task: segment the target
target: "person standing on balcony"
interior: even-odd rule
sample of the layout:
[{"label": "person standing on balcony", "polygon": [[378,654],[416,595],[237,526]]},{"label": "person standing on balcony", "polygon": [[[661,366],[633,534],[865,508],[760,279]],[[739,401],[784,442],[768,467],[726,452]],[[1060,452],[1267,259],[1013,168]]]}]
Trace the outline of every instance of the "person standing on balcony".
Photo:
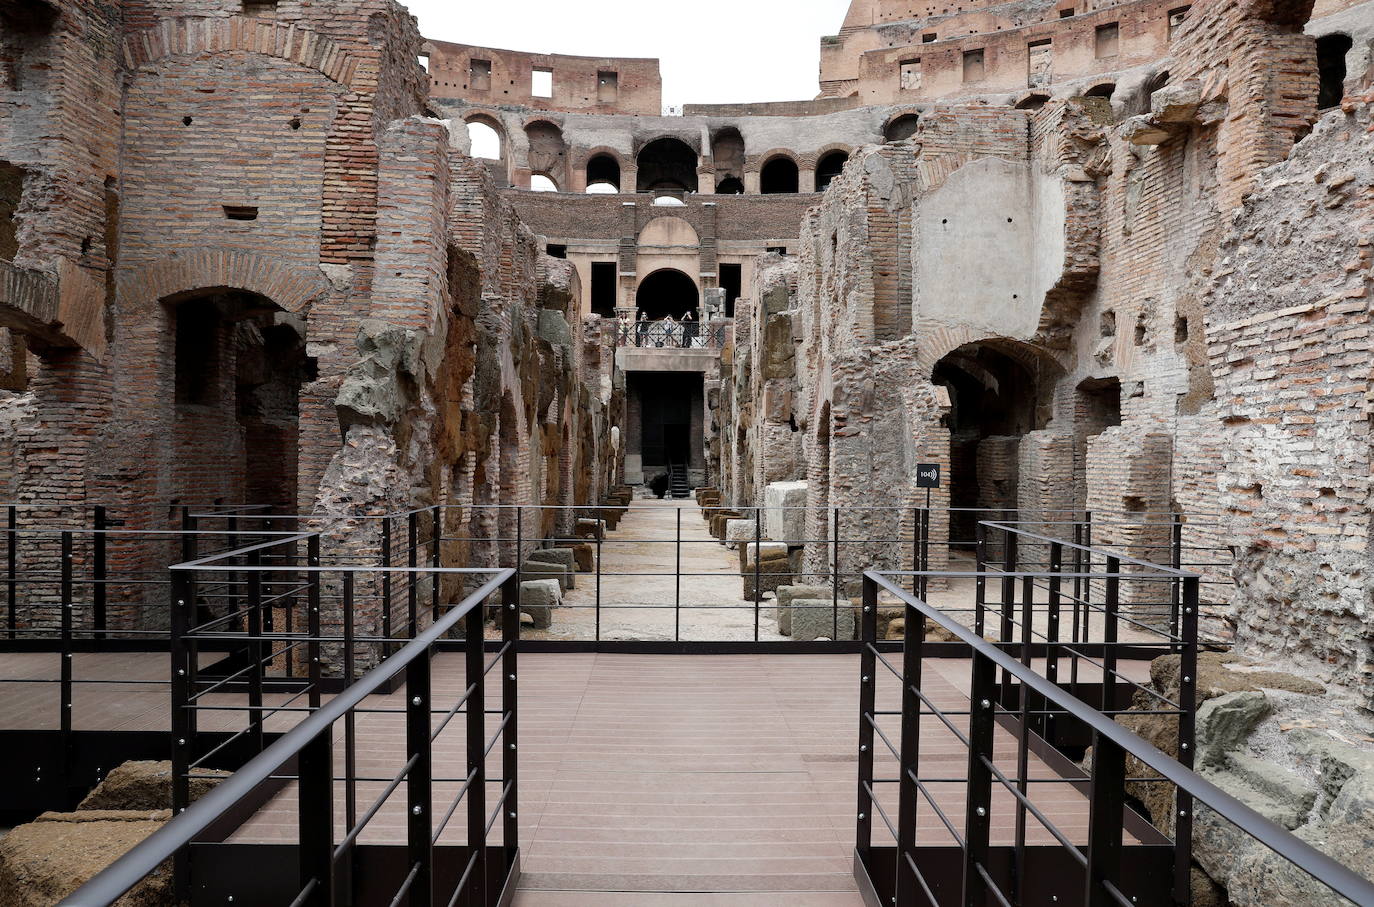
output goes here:
[{"label": "person standing on balcony", "polygon": [[631,334],[633,327],[633,320],[629,313],[622,311],[618,317],[618,345],[623,346],[629,346]]},{"label": "person standing on balcony", "polygon": [[682,345],[685,349],[697,346],[698,332],[698,326],[694,318],[692,310],[688,310],[683,316],[681,325],[683,333],[683,340]]},{"label": "person standing on balcony", "polygon": [[637,327],[638,331],[638,338],[636,346],[641,347],[645,347],[649,329],[649,325],[646,312],[640,311],[639,320]]},{"label": "person standing on balcony", "polygon": [[666,315],[662,323],[663,335],[663,340],[662,345],[666,347],[678,347],[681,345],[680,334],[680,327],[677,321],[670,315]]}]

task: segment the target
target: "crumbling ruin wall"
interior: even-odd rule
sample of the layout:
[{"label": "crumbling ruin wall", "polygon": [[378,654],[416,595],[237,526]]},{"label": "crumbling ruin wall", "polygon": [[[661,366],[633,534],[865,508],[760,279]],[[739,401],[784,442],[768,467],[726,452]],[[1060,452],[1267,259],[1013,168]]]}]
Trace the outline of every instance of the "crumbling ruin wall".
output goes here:
[{"label": "crumbling ruin wall", "polygon": [[1370,309],[1374,247],[1374,94],[1364,93],[1325,115],[1286,161],[1257,175],[1253,191],[1232,221],[1218,248],[1218,265],[1206,296],[1208,347],[1216,390],[1213,427],[1219,436],[1219,487],[1224,518],[1236,544],[1236,642],[1244,652],[1290,664],[1368,695],[1374,690],[1374,660],[1371,656],[1370,545]]}]

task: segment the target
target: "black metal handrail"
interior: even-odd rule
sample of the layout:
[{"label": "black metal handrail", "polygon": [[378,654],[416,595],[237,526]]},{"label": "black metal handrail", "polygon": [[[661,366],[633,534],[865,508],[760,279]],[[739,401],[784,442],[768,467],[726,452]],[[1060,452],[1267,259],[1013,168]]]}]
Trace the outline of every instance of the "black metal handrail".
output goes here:
[{"label": "black metal handrail", "polygon": [[[1191,825],[1195,804],[1203,805],[1338,894],[1360,905],[1374,905],[1374,885],[1207,781],[1179,760],[1172,758],[1032,668],[1026,658],[1019,658],[898,585],[910,574],[867,571],[864,577],[864,616],[867,636],[875,618],[880,591],[901,601],[906,618],[902,668],[897,670],[870,644],[862,660],[859,786],[856,855],[867,872],[873,867],[872,816],[878,803],[874,793],[873,752],[877,722],[874,690],[879,663],[898,676],[902,683],[901,736],[897,746],[881,735],[898,760],[900,793],[896,822],[880,811],[896,842],[892,903],[904,907],[923,902],[942,907],[917,858],[917,810],[922,796],[934,804],[920,774],[921,716],[928,713],[941,718],[968,749],[963,834],[936,808],[962,854],[958,904],[982,904],[988,896],[1005,905],[1015,899],[1000,889],[989,861],[992,789],[999,783],[1011,793],[1018,812],[1016,866],[1023,866],[1027,813],[1044,825],[1084,872],[1083,904],[1132,904],[1135,900],[1124,892],[1122,833],[1127,824],[1126,782],[1126,756],[1134,757],[1157,776],[1148,780],[1172,783],[1176,789],[1173,896],[1180,903],[1188,903],[1187,879],[1191,864]],[[1045,703],[1040,710],[1079,724],[1091,733],[1092,771],[1088,777],[1065,780],[1086,787],[1089,827],[1086,851],[1071,842],[1032,802],[1027,793],[1027,705],[1032,695]],[[962,734],[921,693],[921,662],[927,623],[937,625],[970,654],[972,679],[968,712],[968,734]],[[1019,776],[1011,780],[993,764],[994,734],[999,714],[1019,723]],[[1184,617],[1196,623],[1196,576],[1187,579]],[[1012,680],[1021,694],[1021,710],[1004,707],[1002,698]]]},{"label": "black metal handrail", "polygon": [[[61,902],[68,907],[107,907],[170,859],[183,857],[188,847],[295,759],[299,760],[300,892],[294,904],[331,904],[335,864],[356,840],[356,824],[339,847],[334,845],[332,730],[335,723],[348,718],[367,697],[381,692],[404,670],[406,677],[407,760],[402,772],[407,784],[409,871],[399,896],[409,895],[411,903],[431,903],[433,896],[432,756],[430,659],[438,643],[465,621],[468,689],[451,712],[466,711],[469,767],[467,781],[469,844],[473,851],[458,888],[468,888],[473,903],[487,903],[484,844],[490,823],[482,790],[485,784],[484,678],[490,669],[483,659],[483,606],[500,590],[505,643],[498,655],[502,677],[503,793],[497,805],[503,816],[503,846],[512,850],[519,846],[516,817],[515,697],[518,624],[515,570],[452,569],[445,573],[491,576],[485,583],[381,663],[317,709],[228,778]],[[184,576],[215,564],[174,566],[173,571]],[[367,568],[326,568],[354,572]]]},{"label": "black metal handrail", "polygon": [[617,329],[617,342],[620,347],[638,348],[689,349],[720,349],[724,344],[728,327],[726,323],[714,321],[704,323],[697,321],[642,320],[634,322],[620,322]]}]

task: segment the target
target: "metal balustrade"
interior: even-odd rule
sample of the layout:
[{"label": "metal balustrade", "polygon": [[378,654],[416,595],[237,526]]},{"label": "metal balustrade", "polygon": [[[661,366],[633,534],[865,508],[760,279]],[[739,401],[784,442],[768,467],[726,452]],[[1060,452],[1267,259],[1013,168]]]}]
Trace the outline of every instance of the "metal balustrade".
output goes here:
[{"label": "metal balustrade", "polygon": [[[355,903],[487,905],[510,886],[518,874],[517,668],[519,623],[514,570],[338,565],[323,562],[318,533],[272,539],[172,566],[172,743],[174,819],[64,901],[68,905],[110,905],[171,858],[177,890],[181,897],[206,887],[244,903],[311,905]],[[412,588],[462,579],[477,587],[423,630],[412,620],[409,638],[352,631],[353,615],[377,603],[383,576]],[[221,843],[286,785],[294,785],[298,825],[290,843],[243,848]],[[360,723],[375,731],[390,720],[404,728],[393,771],[380,775],[373,750],[360,753]],[[233,746],[249,748],[251,759],[194,804],[190,787]],[[436,690],[433,660],[442,647],[462,650],[462,691],[449,702]],[[205,645],[226,645],[241,657],[241,668],[228,676],[206,677],[198,670],[198,653]],[[405,842],[366,843],[363,836],[381,814],[397,811],[404,800]],[[456,736],[465,767],[457,777],[444,777],[434,753]],[[326,648],[341,649],[342,690],[325,701]],[[502,640],[488,657],[483,632],[486,608],[496,607]],[[369,646],[383,650],[374,667],[355,681],[356,657]],[[200,725],[237,720],[242,724],[225,739],[207,739]],[[335,828],[335,802],[343,800],[343,829]],[[299,677],[284,668],[298,658],[305,664]],[[331,626],[325,619],[332,606],[342,623]],[[502,836],[499,846],[488,841],[498,822]],[[286,611],[300,612],[292,625],[280,621]],[[487,770],[492,757],[502,766],[494,777]],[[279,739],[268,731],[273,721],[282,726]],[[451,842],[461,824],[461,844]]]},{"label": "metal balustrade", "polygon": [[[986,525],[987,531],[1007,533],[1006,543],[1042,541],[1049,545],[1051,570],[990,568],[978,573],[979,584],[999,582],[1020,590],[1020,601],[1009,595],[996,607],[979,604],[974,624],[907,591],[913,573],[868,571],[864,576],[855,876],[868,903],[900,907],[1002,904],[1126,905],[1191,903],[1192,831],[1196,811],[1207,809],[1356,905],[1374,905],[1374,885],[1248,808],[1192,771],[1199,581],[1197,574],[1118,556],[1006,526]],[[1124,674],[1115,637],[1128,620],[1114,599],[1122,582],[1152,582],[1179,588],[1177,629],[1150,627],[1158,649],[1180,655],[1180,689],[1174,700]],[[1176,722],[1178,758],[1167,755],[1114,720],[1125,713],[1118,691],[1134,693],[1136,716],[1169,716]],[[958,709],[936,701],[927,660],[944,648],[968,659],[966,695]],[[876,616],[881,602],[899,602],[905,619],[900,665],[876,646]],[[1083,608],[1105,622],[1107,640],[1096,657],[1062,627],[1065,608]],[[1172,792],[1172,815],[1151,817],[1135,799],[1141,785],[1168,785]],[[1066,567],[1070,548],[1104,556],[1105,569]],[[880,709],[879,680],[896,678],[898,709]],[[1105,590],[1106,600],[1075,600],[1065,592],[1073,585]],[[1095,668],[1102,682],[1086,685],[1076,669],[1080,662]],[[1057,800],[1078,798],[1077,810],[1059,807],[1054,791],[1073,791]],[[944,751],[951,745],[964,753],[960,770]],[[1071,680],[1061,677],[1060,662],[1069,659],[1076,666]],[[947,642],[927,642],[927,630],[938,628]],[[1128,774],[1128,756],[1148,774]],[[891,843],[874,844],[874,831],[885,831]],[[1087,815],[1087,828],[1069,824],[1082,812]],[[917,588],[937,575],[919,573]]]}]

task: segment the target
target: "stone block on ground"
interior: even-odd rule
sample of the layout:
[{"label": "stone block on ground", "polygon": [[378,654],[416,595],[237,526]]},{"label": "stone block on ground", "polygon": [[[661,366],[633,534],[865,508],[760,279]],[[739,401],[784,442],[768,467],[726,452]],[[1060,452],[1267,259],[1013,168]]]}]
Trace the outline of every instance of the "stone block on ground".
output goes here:
[{"label": "stone block on ground", "polygon": [[798,641],[809,641],[823,638],[827,639],[850,640],[855,638],[854,610],[847,600],[842,600],[837,610],[830,599],[820,599],[794,598],[791,604],[791,637]]},{"label": "stone block on ground", "polygon": [[592,519],[579,519],[574,528],[574,536],[579,539],[603,540],[606,528],[603,521]]},{"label": "stone block on ground", "polygon": [[831,586],[815,585],[783,585],[776,589],[777,602],[775,614],[780,633],[784,635],[791,635],[791,608],[793,601],[799,598],[828,600],[834,595]]},{"label": "stone block on ground", "polygon": [[581,572],[593,572],[595,568],[595,546],[589,543],[566,543],[560,543],[560,547],[573,552],[576,569]]},{"label": "stone block on ground", "polygon": [[728,549],[735,550],[741,542],[755,541],[757,537],[755,521],[751,519],[736,519],[726,522],[725,543]]},{"label": "stone block on ground", "polygon": [[520,567],[522,585],[526,579],[552,579],[557,581],[562,591],[566,592],[570,587],[570,572],[565,566],[545,561],[527,560]]},{"label": "stone block on ground", "polygon": [[806,538],[806,511],[808,486],[806,482],[776,482],[766,486],[764,493],[764,524],[766,536],[796,546],[801,544]]},{"label": "stone block on ground", "polygon": [[[749,569],[742,571],[744,600],[752,601],[756,598],[761,599],[765,593],[774,592],[781,586],[791,584],[795,578],[790,569],[790,563],[786,557],[769,559],[766,551],[764,559],[760,562],[756,571],[751,559]],[[757,592],[755,588],[756,572],[757,574]]]},{"label": "stone block on ground", "polygon": [[[155,810],[168,809],[172,806],[171,761],[129,761],[113,769],[79,805],[78,810]],[[190,782],[190,794],[192,801],[198,800],[216,786],[220,779],[229,777],[231,772],[205,769],[198,770]],[[199,777],[212,774],[216,777]]]},{"label": "stone block on ground", "polygon": [[775,561],[781,561],[790,568],[787,546],[781,543],[769,542],[765,541],[761,543],[751,543],[744,545],[741,549],[741,568],[753,571],[756,554],[760,553],[764,562]]},{"label": "stone block on ground", "polygon": [[575,575],[578,570],[575,555],[571,550],[558,548],[538,549],[528,555],[528,560],[560,564],[567,570],[568,584],[569,589],[576,588]]},{"label": "stone block on ground", "polygon": [[[86,809],[68,813],[44,813],[31,823],[15,828],[0,839],[0,904],[4,907],[48,907],[59,902],[165,824],[170,818],[170,810],[118,810]],[[170,860],[136,885],[129,893],[115,903],[121,907],[172,907],[176,902],[172,888]]]},{"label": "stone block on ground", "polygon": [[562,592],[556,580],[533,580],[520,583],[520,610],[533,618],[534,629],[547,629],[552,623],[553,609],[562,605]]}]

